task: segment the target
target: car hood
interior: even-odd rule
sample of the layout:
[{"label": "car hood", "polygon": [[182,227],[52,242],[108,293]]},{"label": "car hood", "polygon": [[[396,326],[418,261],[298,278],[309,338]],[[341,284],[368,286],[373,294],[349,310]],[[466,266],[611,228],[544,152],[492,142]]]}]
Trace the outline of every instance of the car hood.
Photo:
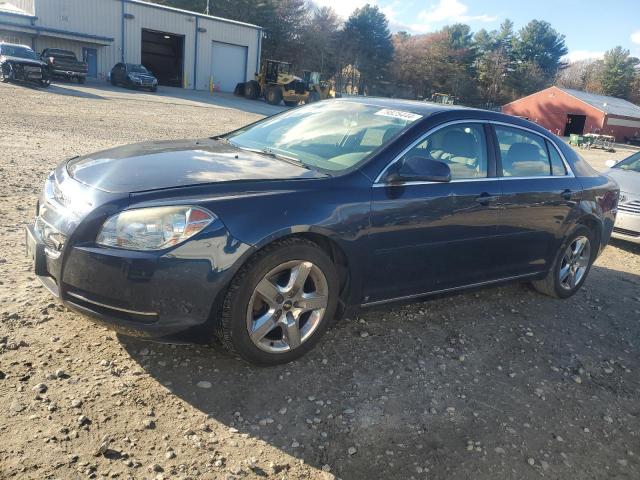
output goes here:
[{"label": "car hood", "polygon": [[607,171],[606,174],[617,182],[621,191],[633,194],[640,197],[640,172],[626,171],[619,168],[614,168]]},{"label": "car hood", "polygon": [[116,193],[129,193],[220,182],[305,179],[326,177],[323,173],[261,154],[246,151],[216,140],[207,139],[163,142],[151,142],[124,146],[72,159],[67,162],[67,172],[78,181],[104,191]]},{"label": "car hood", "polygon": [[42,66],[45,64],[39,60],[35,60],[18,57],[5,55],[0,55],[0,60],[3,61],[10,61],[14,63],[18,63],[24,65]]}]

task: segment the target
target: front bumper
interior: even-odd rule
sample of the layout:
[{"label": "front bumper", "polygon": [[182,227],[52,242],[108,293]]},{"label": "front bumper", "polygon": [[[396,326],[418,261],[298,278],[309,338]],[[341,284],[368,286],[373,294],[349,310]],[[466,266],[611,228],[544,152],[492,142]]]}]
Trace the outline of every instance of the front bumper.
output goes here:
[{"label": "front bumper", "polygon": [[54,69],[50,71],[52,75],[60,77],[77,78],[86,78],[88,73],[84,72],[76,72],[68,70],[64,70]]},{"label": "front bumper", "polygon": [[613,230],[612,237],[640,244],[640,214],[634,213],[629,213],[624,211],[619,208],[615,223]]},{"label": "front bumper", "polygon": [[123,334],[162,341],[181,342],[193,342],[208,341],[216,319],[212,312],[235,271],[236,261],[249,251],[250,247],[232,238],[221,223],[193,239],[167,252],[139,252],[107,248],[74,239],[73,234],[66,238],[66,244],[59,250],[54,249],[47,237],[53,234],[35,225],[26,227],[26,252],[33,261],[35,273],[44,286],[65,305]]}]

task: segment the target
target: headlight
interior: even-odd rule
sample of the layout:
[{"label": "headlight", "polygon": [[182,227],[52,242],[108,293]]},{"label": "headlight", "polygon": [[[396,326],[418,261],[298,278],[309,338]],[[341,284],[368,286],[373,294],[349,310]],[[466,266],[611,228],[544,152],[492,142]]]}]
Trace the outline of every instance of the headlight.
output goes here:
[{"label": "headlight", "polygon": [[195,235],[201,231],[218,217],[202,208],[189,206],[169,206],[135,209],[122,212],[107,219],[97,237],[96,242],[101,245],[132,250],[159,250],[176,245]]},{"label": "headlight", "polygon": [[140,79],[140,77],[138,75],[130,74],[127,76],[133,81],[139,81]]}]

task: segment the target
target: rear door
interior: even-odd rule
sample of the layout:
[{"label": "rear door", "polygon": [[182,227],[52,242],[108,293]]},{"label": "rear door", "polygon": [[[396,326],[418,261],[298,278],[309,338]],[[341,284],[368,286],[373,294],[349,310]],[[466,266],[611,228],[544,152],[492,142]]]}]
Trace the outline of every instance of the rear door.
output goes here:
[{"label": "rear door", "polygon": [[373,185],[370,234],[371,260],[365,290],[365,303],[418,295],[496,279],[495,267],[499,261],[501,253],[496,242],[501,183],[495,176],[494,150],[489,135],[490,129],[484,122],[452,122],[434,129],[403,154],[399,159],[416,157],[429,158],[447,163],[452,171],[452,181],[447,183],[423,182],[409,182],[402,184],[386,184],[383,177]]},{"label": "rear door", "polygon": [[502,124],[493,124],[499,162],[498,173],[502,178],[502,195],[499,234],[499,243],[503,252],[501,276],[506,277],[530,274],[547,270],[553,260],[567,229],[567,218],[581,196],[581,185],[575,177],[559,151],[550,140],[531,130]]}]

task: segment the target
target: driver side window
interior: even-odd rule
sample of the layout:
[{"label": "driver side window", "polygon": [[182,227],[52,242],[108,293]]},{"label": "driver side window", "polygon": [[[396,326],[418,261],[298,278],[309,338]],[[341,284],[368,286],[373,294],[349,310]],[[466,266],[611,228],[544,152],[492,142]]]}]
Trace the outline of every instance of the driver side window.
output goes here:
[{"label": "driver side window", "polygon": [[487,148],[483,125],[479,123],[464,123],[451,125],[438,130],[430,135],[423,141],[410,150],[403,159],[404,164],[410,164],[425,159],[439,161],[447,164],[450,168],[452,180],[479,178],[486,178],[488,173],[487,160]]}]

